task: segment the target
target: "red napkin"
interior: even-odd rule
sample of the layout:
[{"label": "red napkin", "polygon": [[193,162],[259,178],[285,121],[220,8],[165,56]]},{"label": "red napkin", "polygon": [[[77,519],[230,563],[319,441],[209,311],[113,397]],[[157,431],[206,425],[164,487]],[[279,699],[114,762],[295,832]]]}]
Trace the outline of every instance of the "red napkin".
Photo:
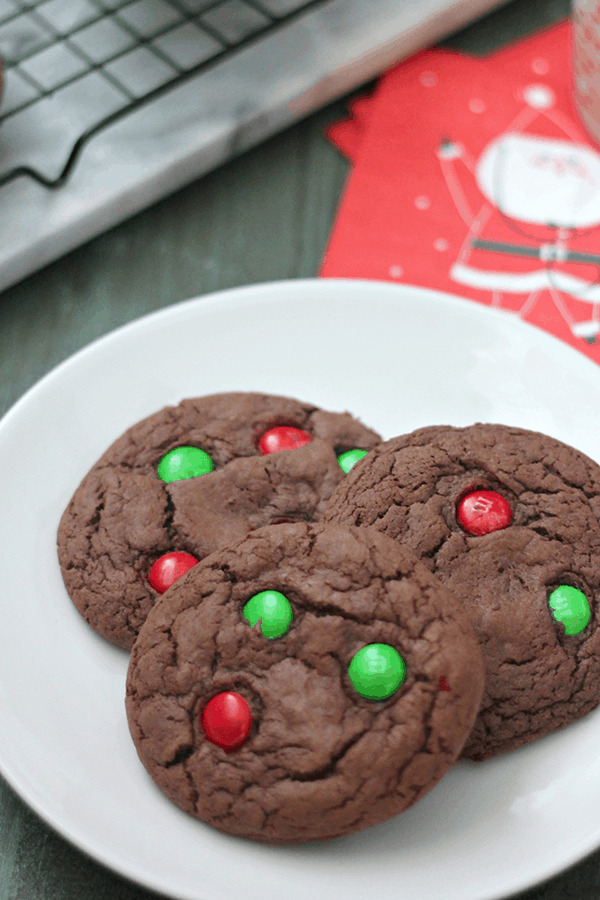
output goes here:
[{"label": "red napkin", "polygon": [[348,104],[349,116],[343,120],[328,127],[325,132],[330,141],[352,162],[356,160],[362,139],[369,122],[375,94],[361,96]]},{"label": "red napkin", "polygon": [[354,163],[321,268],[321,277],[353,277],[397,281],[445,291],[511,312],[565,340],[595,360],[600,361],[600,150],[583,129],[571,99],[570,26],[565,21],[482,59],[443,49],[426,50],[390,70],[380,81],[374,94],[353,102],[350,119],[329,128],[328,136]]}]

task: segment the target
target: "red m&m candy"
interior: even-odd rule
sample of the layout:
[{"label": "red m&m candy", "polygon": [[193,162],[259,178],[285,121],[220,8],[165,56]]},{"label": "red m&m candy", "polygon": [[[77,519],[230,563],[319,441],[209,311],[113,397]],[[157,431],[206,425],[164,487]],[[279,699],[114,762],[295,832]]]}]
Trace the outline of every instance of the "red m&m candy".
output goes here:
[{"label": "red m&m candy", "polygon": [[485,490],[471,492],[464,496],[457,505],[457,520],[461,527],[470,534],[478,536],[506,528],[511,523],[512,513],[510,505],[504,497],[493,491]]},{"label": "red m&m candy", "polygon": [[168,588],[191,568],[197,564],[198,560],[192,555],[185,552],[175,551],[166,554],[159,558],[152,566],[149,573],[149,583],[154,590],[161,594],[165,593]]},{"label": "red m&m candy", "polygon": [[201,721],[207,740],[227,751],[234,750],[243,744],[247,738],[252,724],[252,715],[248,704],[245,699],[235,692],[224,692],[214,696],[205,707],[201,716]]},{"label": "red m&m candy", "polygon": [[304,446],[312,441],[312,436],[300,429],[292,426],[277,426],[265,432],[261,437],[259,441],[259,450],[264,455],[285,450],[298,448]]}]

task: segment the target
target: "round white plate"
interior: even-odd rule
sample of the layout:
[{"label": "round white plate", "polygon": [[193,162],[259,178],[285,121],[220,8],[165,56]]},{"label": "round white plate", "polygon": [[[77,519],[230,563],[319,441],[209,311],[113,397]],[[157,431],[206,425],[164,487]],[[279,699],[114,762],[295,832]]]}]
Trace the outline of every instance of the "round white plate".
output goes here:
[{"label": "round white plate", "polygon": [[411,287],[347,280],[304,280],[255,285],[179,304],[134,322],[91,344],[55,369],[23,397],[0,423],[0,556],[4,587],[0,595],[0,770],[25,801],[66,838],[104,864],[149,888],[187,900],[363,900],[366,896],[401,897],[405,900],[490,900],[520,890],[553,875],[600,845],[600,712],[540,742],[487,763],[457,765],[426,798],[401,817],[360,834],[322,845],[272,849],[223,836],[180,812],[156,789],[138,760],[127,730],[123,699],[128,655],[97,637],[76,613],[63,587],[54,546],[59,519],[78,483],[106,447],[135,421],[181,398],[231,390],[250,390],[294,396],[333,410],[349,410],[388,438],[427,424],[467,425],[477,421],[511,424],[546,432],[600,460],[600,368],[559,341],[502,313],[450,296]]}]

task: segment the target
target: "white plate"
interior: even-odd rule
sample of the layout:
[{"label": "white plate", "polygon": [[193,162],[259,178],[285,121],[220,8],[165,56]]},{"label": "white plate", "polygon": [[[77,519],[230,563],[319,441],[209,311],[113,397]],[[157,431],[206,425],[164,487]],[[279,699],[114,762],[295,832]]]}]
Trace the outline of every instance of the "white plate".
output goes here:
[{"label": "white plate", "polygon": [[544,431],[600,459],[600,367],[545,333],[477,304],[417,288],[347,280],[308,280],[273,283],[228,291],[173,306],[113,332],[67,360],[27,393],[0,422],[0,562],[4,587],[0,597],[1,644],[0,663],[0,770],[22,798],[61,834],[102,863],[149,888],[186,900],[358,900],[373,896],[421,900],[487,900],[521,890],[560,871],[600,845],[600,715],[595,713],[560,733],[488,763],[457,765],[431,794],[404,815],[361,834],[327,844],[284,849],[264,847],[223,836],[180,812],[162,796],[144,772],[129,738],[123,702],[127,655],[96,636],[74,610],[64,590],[54,548],[59,517],[82,477],[111,442],[138,419],[185,397],[231,390],[255,390],[294,396],[336,411],[348,409],[388,437],[428,424],[498,422]]}]

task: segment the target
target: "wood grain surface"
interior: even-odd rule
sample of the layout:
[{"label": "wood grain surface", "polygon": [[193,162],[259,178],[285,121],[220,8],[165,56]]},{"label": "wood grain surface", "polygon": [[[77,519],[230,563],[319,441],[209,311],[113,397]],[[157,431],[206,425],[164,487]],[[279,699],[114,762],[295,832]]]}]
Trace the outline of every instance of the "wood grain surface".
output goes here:
[{"label": "wood grain surface", "polygon": [[[345,114],[342,99],[73,252],[0,295],[0,416],[50,369],[95,338],[145,314],[191,297],[230,287],[278,279],[316,276],[348,171],[345,160],[325,140],[322,130]],[[126,881],[86,857],[40,820],[0,778],[0,900],[151,900],[155,894]],[[569,14],[569,0],[516,0],[447,41],[447,45],[481,54]],[[575,867],[548,882],[518,896],[525,900],[600,900],[600,850]]]}]

